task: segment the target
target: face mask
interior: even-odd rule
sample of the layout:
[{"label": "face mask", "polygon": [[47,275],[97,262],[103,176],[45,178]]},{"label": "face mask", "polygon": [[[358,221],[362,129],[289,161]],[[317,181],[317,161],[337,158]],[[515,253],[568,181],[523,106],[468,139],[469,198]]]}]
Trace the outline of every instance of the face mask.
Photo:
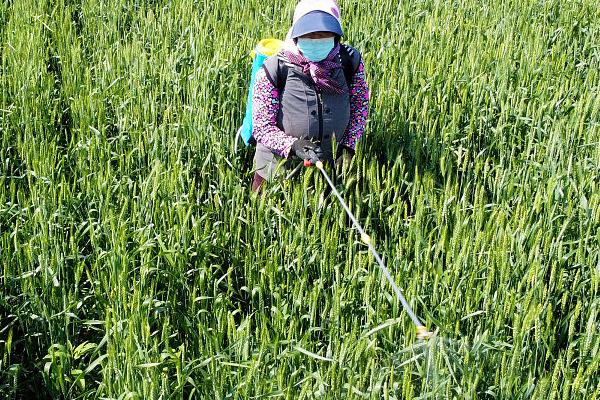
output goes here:
[{"label": "face mask", "polygon": [[329,54],[334,47],[335,41],[334,36],[329,38],[318,39],[298,38],[297,42],[297,46],[304,56],[308,59],[313,62],[318,62],[324,60]]}]

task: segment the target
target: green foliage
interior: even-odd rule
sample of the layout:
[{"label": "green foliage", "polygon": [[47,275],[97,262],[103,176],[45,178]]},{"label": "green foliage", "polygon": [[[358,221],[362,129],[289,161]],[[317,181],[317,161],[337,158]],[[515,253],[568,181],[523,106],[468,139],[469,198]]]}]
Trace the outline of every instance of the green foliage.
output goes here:
[{"label": "green foliage", "polygon": [[315,170],[273,185],[261,197],[249,194],[251,149],[233,155],[233,135],[241,121],[248,81],[249,51],[259,38],[285,35],[295,2],[177,0],[173,1],[22,0],[0,2],[1,71],[0,138],[0,392],[1,398],[136,399],[168,398],[403,399],[600,399],[599,285],[600,281],[600,11],[593,0],[461,1],[340,0],[348,41],[363,52],[372,93],[370,125],[340,189],[371,237],[416,312],[438,334],[430,343],[417,342],[413,327],[334,197],[318,205],[324,183]]}]

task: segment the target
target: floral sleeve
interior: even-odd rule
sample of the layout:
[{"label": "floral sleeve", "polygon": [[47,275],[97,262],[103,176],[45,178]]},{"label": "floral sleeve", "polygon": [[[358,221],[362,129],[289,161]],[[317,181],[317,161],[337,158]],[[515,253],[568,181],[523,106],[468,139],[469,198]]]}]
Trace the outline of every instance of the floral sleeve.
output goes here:
[{"label": "floral sleeve", "polygon": [[347,127],[343,138],[341,144],[353,149],[355,149],[356,144],[364,132],[368,115],[369,97],[369,91],[365,77],[364,65],[361,59],[359,67],[353,78],[350,88],[350,121]]},{"label": "floral sleeve", "polygon": [[277,119],[280,103],[278,90],[268,78],[262,67],[256,74],[254,83],[252,101],[253,109],[252,113],[253,135],[257,142],[262,144],[280,156],[287,158],[289,154],[291,147],[296,138],[289,135],[277,127]]}]

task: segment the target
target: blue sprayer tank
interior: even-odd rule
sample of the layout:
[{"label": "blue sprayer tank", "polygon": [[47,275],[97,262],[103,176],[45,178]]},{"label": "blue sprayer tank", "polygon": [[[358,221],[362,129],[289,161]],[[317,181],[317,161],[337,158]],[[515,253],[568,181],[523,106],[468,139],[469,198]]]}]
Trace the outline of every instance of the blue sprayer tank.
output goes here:
[{"label": "blue sprayer tank", "polygon": [[252,121],[252,98],[255,79],[256,74],[267,58],[276,54],[283,48],[284,42],[277,39],[270,38],[261,40],[250,54],[253,59],[251,74],[250,87],[248,93],[245,115],[242,126],[238,132],[246,145],[250,144],[252,137],[253,130]]}]

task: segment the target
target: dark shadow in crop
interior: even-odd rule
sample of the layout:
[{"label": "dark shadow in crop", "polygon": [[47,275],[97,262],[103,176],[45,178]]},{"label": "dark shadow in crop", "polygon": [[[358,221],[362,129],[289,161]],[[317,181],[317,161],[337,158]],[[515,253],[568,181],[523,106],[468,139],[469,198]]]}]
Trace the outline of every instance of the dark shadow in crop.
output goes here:
[{"label": "dark shadow in crop", "polygon": [[[12,296],[5,291],[0,300],[0,355],[5,363],[0,370],[0,397],[7,399],[48,399],[52,398],[50,393],[44,385],[39,367],[38,361],[45,353],[46,346],[42,336],[38,335],[35,331],[31,329],[32,325],[25,309],[27,304],[23,295]],[[12,336],[12,342],[10,352],[6,346],[8,335]],[[36,330],[41,334],[45,330],[41,326]],[[3,281],[3,287],[6,288],[7,284]]]}]

